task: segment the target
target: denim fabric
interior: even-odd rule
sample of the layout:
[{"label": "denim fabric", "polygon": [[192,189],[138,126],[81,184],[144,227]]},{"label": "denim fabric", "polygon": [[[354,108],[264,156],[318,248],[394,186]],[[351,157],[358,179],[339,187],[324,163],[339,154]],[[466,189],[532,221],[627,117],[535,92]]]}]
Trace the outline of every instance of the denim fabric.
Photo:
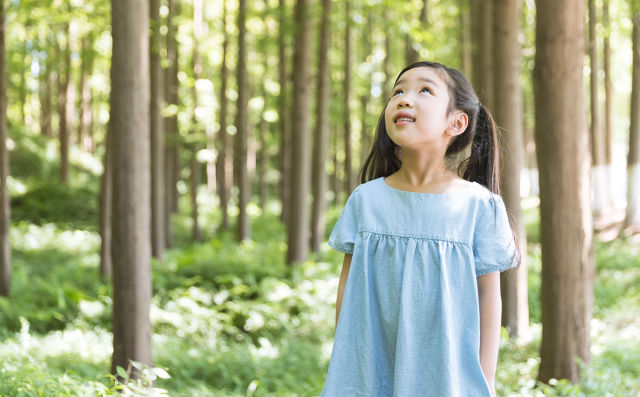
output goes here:
[{"label": "denim fabric", "polygon": [[477,183],[454,193],[434,194],[402,191],[391,187],[381,177],[357,187],[350,196],[330,236],[329,245],[338,251],[353,254],[344,294],[330,362],[322,397],[414,397],[418,396],[449,397],[490,397],[490,391],[481,369],[479,358],[479,307],[476,277],[491,272],[504,270],[516,265],[515,245],[503,200]]}]

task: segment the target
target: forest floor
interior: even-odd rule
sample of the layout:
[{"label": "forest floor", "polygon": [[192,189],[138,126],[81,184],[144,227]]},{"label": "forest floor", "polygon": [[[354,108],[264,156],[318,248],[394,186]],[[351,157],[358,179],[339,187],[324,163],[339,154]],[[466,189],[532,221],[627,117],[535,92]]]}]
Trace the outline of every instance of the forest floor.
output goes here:
[{"label": "forest floor", "polygon": [[[286,233],[277,216],[277,205],[270,202],[264,213],[251,203],[252,239],[238,245],[230,233],[213,233],[219,221],[215,199],[203,188],[199,195],[204,243],[189,243],[190,218],[185,198],[173,220],[177,247],[168,251],[162,261],[153,261],[153,294],[151,310],[154,368],[145,372],[155,385],[128,383],[124,395],[218,396],[318,396],[322,390],[332,346],[335,318],[335,300],[342,255],[327,248],[292,268],[285,267]],[[56,180],[53,159],[43,158],[41,167],[33,171],[34,153],[50,153],[46,142],[26,137],[17,145],[26,149],[12,154],[12,170],[16,170],[9,186],[12,191],[13,221],[11,228],[12,264],[12,297],[0,299],[0,396],[77,396],[116,395],[112,376],[108,375],[112,351],[111,320],[112,307],[110,283],[98,277],[100,239],[96,231],[97,176],[101,170],[96,159],[75,153],[75,176],[67,188],[46,181]],[[540,338],[540,242],[536,199],[524,200],[528,247],[530,336],[516,341],[503,332],[497,377],[498,396],[636,396],[640,388],[640,248],[628,236],[594,242],[597,266],[590,363],[582,367],[582,381],[575,386],[564,381],[552,381],[550,385],[536,384]],[[328,211],[328,231],[339,215],[340,207]]]}]

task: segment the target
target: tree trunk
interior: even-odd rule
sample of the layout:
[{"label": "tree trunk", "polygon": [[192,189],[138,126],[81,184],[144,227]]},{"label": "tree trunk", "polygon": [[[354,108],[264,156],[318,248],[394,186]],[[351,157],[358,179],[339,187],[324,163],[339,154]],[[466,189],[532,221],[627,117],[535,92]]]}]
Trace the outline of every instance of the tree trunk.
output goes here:
[{"label": "tree trunk", "polygon": [[521,5],[521,1],[505,0],[495,0],[494,30],[495,70],[495,86],[496,100],[494,113],[496,122],[500,127],[499,132],[501,151],[501,179],[500,190],[510,215],[511,227],[516,233],[522,255],[522,265],[501,274],[502,310],[502,325],[506,327],[512,336],[523,337],[528,327],[528,303],[526,250],[526,237],[520,202],[520,173],[522,166],[523,145],[522,128],[522,111],[520,81],[520,47],[518,40]]},{"label": "tree trunk", "polygon": [[351,121],[350,108],[351,86],[352,82],[351,76],[352,60],[351,62],[352,50],[351,23],[350,0],[345,0],[345,16],[346,24],[344,61],[345,59],[344,95],[344,151],[345,155],[344,160],[344,188],[347,195],[351,192],[353,184],[352,169],[352,164]]},{"label": "tree trunk", "polygon": [[226,63],[229,39],[226,26],[226,1],[223,0],[223,33],[224,39],[222,49],[220,98],[220,112],[219,119],[220,129],[218,130],[220,146],[218,153],[216,164],[216,172],[217,188],[220,201],[220,207],[222,214],[221,230],[229,230],[228,202],[230,191],[230,184],[232,177],[232,169],[233,165],[229,153],[229,136],[226,131],[227,127],[227,99],[226,95],[228,74],[229,74]]},{"label": "tree trunk", "polygon": [[460,54],[461,70],[468,79],[472,78],[472,55],[471,32],[471,22],[470,20],[468,0],[459,0],[458,7],[459,12],[460,34]]},{"label": "tree trunk", "polygon": [[541,287],[542,323],[541,360],[538,379],[544,383],[552,378],[578,381],[579,370],[576,358],[589,362],[590,321],[592,317],[594,268],[592,240],[592,220],[590,200],[589,165],[590,160],[585,111],[583,81],[584,33],[584,2],[580,0],[540,0],[536,2],[537,16],[534,80],[535,98],[535,135],[539,170],[540,192],[542,263],[542,283]]},{"label": "tree trunk", "polygon": [[[605,123],[604,144],[605,148],[604,152],[605,161],[607,172],[607,179],[611,182],[612,144],[613,140],[612,119],[613,115],[612,110],[613,89],[612,85],[610,61],[610,34],[609,11],[609,0],[603,0],[603,11],[602,22],[604,27],[605,33],[603,41],[603,58],[604,78],[605,100],[605,106],[604,119]],[[610,196],[610,204],[613,204],[613,198]]]},{"label": "tree trunk", "polygon": [[82,41],[81,62],[80,99],[81,97],[78,133],[78,140],[86,151],[91,152],[93,145],[93,135],[91,130],[93,121],[92,104],[91,87],[88,81],[93,69],[93,55],[91,52],[92,41],[89,37],[85,37]]},{"label": "tree trunk", "polygon": [[598,94],[598,80],[597,76],[598,72],[597,51],[596,24],[597,20],[595,2],[594,0],[588,0],[589,18],[589,40],[590,76],[590,107],[591,123],[590,127],[591,145],[592,169],[592,190],[594,199],[593,204],[594,215],[598,216],[603,214],[607,211],[608,203],[607,195],[609,191],[608,182],[605,165],[604,147],[605,143],[601,133]]},{"label": "tree trunk", "polygon": [[[266,206],[268,195],[268,188],[266,176],[268,159],[267,156],[268,152],[266,136],[270,127],[264,116],[264,111],[260,121],[259,136],[259,150],[257,153],[256,166],[258,177],[259,205],[263,212],[263,214],[266,210]],[[263,95],[266,100],[266,91],[263,90]]]},{"label": "tree trunk", "polygon": [[51,50],[46,52],[46,57],[44,61],[41,61],[40,80],[39,79],[40,106],[41,110],[40,115],[40,133],[44,136],[52,136],[52,127],[51,122],[53,87],[53,75],[51,70],[52,68],[53,62]]},{"label": "tree trunk", "polygon": [[[383,72],[385,76],[383,86],[382,105],[386,106],[388,100],[391,95],[391,93],[394,75],[393,75],[391,58],[392,60],[392,52],[390,35],[384,35],[385,57],[383,63]],[[387,21],[391,21],[391,9],[383,4],[384,9],[383,16],[383,20]]]},{"label": "tree trunk", "polygon": [[[365,89],[360,97],[361,125],[360,133],[359,164],[356,168],[359,169],[361,164],[364,164],[368,155],[373,139],[373,131],[368,124],[368,113],[369,99],[371,96],[372,73],[368,71],[361,73],[365,84]],[[367,63],[373,63],[370,58],[372,55],[372,41],[371,32],[367,30],[362,30],[361,42],[362,54],[362,62]],[[368,11],[366,18],[366,22],[367,26],[375,26],[372,13]],[[356,179],[355,184],[360,183]]]},{"label": "tree trunk", "polygon": [[633,55],[631,107],[629,141],[628,164],[628,183],[627,192],[626,225],[636,228],[640,225],[640,11],[636,11],[633,17],[633,31],[632,35]]},{"label": "tree trunk", "polygon": [[[416,62],[420,61],[420,55],[414,46],[413,41],[410,34],[405,37],[405,58],[406,66]],[[428,0],[422,0],[422,6],[420,15],[419,19],[420,23],[420,27],[423,29],[427,29],[427,20]]]},{"label": "tree trunk", "polygon": [[493,69],[494,65],[493,58],[493,0],[471,0],[471,15],[476,17],[471,18],[472,39],[473,85],[478,96],[483,105],[492,112],[494,98],[493,89],[494,85],[493,78]]},{"label": "tree trunk", "polygon": [[194,79],[193,92],[193,111],[192,118],[193,132],[195,136],[192,143],[191,159],[190,182],[192,221],[192,240],[196,242],[201,241],[201,233],[198,221],[198,209],[197,196],[200,177],[200,165],[197,158],[198,148],[198,137],[200,130],[197,118],[197,111],[199,100],[197,88],[197,82],[200,77],[202,69],[202,64],[199,56],[198,47],[198,42],[201,38],[202,34],[203,4],[203,0],[194,0],[193,5],[193,27],[194,31],[193,44],[193,75]]},{"label": "tree trunk", "polygon": [[167,31],[167,55],[168,65],[165,71],[164,92],[166,104],[170,107],[171,113],[164,119],[165,135],[165,210],[164,218],[165,226],[165,247],[169,248],[173,246],[172,214],[177,211],[178,199],[177,182],[179,178],[178,127],[178,119],[177,115],[179,82],[178,81],[178,46],[176,37],[177,31],[174,18],[179,12],[179,5],[177,0],[168,0]]},{"label": "tree trunk", "polygon": [[4,0],[0,0],[0,296],[8,297],[10,292],[11,259],[10,255],[9,232],[10,211],[9,196],[7,186],[7,178],[9,171],[8,153],[6,143],[8,135],[7,128],[7,71],[6,66],[7,62],[6,51],[6,23],[5,4]]},{"label": "tree trunk", "polygon": [[338,177],[339,161],[338,157],[339,143],[338,145],[339,139],[338,129],[335,125],[333,129],[333,171],[331,175],[332,181],[332,189],[334,193],[333,201],[334,205],[339,205],[340,201],[340,184],[341,186],[339,175]]},{"label": "tree trunk", "polygon": [[164,154],[165,156],[164,127],[162,114],[163,78],[160,53],[160,42],[161,38],[160,29],[160,0],[150,0],[150,22],[151,26],[150,45],[150,140],[151,150],[150,154],[151,162],[151,230],[152,256],[161,260],[164,254],[166,238],[165,233],[165,182],[164,178],[165,168]]},{"label": "tree trunk", "polygon": [[113,140],[113,229],[112,242],[113,270],[113,349],[112,372],[116,373],[116,366],[127,368],[131,359],[147,365],[151,365],[151,327],[149,315],[151,292],[150,190],[150,137],[149,112],[150,106],[148,18],[149,10],[147,1],[125,0],[112,0],[112,33],[113,39],[111,109]]},{"label": "tree trunk", "polygon": [[29,66],[25,65],[29,54],[28,53],[27,42],[26,39],[23,43],[23,51],[20,55],[21,59],[21,64],[18,71],[20,76],[19,97],[20,121],[22,123],[26,123],[25,104],[26,106],[27,87],[26,78],[27,70],[30,70],[30,61],[28,64]]},{"label": "tree trunk", "polygon": [[278,101],[278,106],[280,138],[280,150],[279,154],[280,162],[280,192],[282,204],[281,221],[286,225],[288,225],[290,201],[290,177],[291,173],[290,156],[290,148],[289,116],[286,91],[288,79],[287,76],[287,57],[285,37],[286,29],[285,23],[286,19],[286,0],[279,0],[279,35],[278,39],[279,53],[279,81],[280,89]]},{"label": "tree trunk", "polygon": [[325,217],[326,207],[327,176],[325,165],[329,141],[329,102],[330,86],[329,59],[328,55],[331,32],[330,18],[331,12],[331,0],[322,0],[322,18],[318,59],[319,63],[318,76],[316,125],[313,144],[312,188],[313,200],[311,234],[311,248],[312,252],[318,252],[324,237],[326,225]]},{"label": "tree trunk", "polygon": [[246,44],[246,0],[240,0],[238,12],[238,57],[237,70],[238,92],[237,115],[236,123],[237,131],[235,138],[234,163],[234,168],[237,172],[237,181],[239,194],[238,201],[239,212],[238,216],[236,238],[239,242],[249,238],[250,234],[250,226],[247,211],[247,207],[249,199],[249,181],[247,165],[248,125],[248,80],[246,64],[247,55]]},{"label": "tree trunk", "polygon": [[103,164],[103,174],[101,178],[99,224],[101,240],[100,257],[100,275],[103,280],[111,277],[113,272],[112,257],[111,251],[112,243],[113,201],[113,142],[112,121],[110,120],[107,127],[107,133],[105,137],[105,150]]},{"label": "tree trunk", "polygon": [[294,62],[293,101],[296,106],[296,110],[293,114],[292,129],[295,133],[292,140],[291,164],[293,165],[291,178],[291,216],[288,229],[288,243],[287,264],[303,261],[307,259],[309,243],[309,213],[307,203],[307,199],[310,189],[310,134],[310,92],[311,32],[312,28],[309,9],[307,0],[297,0],[295,8],[295,26]]},{"label": "tree trunk", "polygon": [[64,51],[64,61],[62,66],[62,70],[58,72],[58,102],[59,124],[60,174],[60,179],[63,184],[67,183],[69,175],[69,158],[68,154],[69,148],[69,119],[70,113],[68,103],[69,86],[71,63],[71,53],[70,46],[71,36],[68,22],[66,23],[64,30],[67,35],[66,44]]}]

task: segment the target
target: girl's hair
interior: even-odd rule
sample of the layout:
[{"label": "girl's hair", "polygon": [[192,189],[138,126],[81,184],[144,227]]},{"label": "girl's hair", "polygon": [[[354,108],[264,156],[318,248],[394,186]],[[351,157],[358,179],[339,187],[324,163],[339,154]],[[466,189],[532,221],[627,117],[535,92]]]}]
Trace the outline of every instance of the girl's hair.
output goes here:
[{"label": "girl's hair", "polygon": [[[404,68],[396,78],[396,82],[408,70],[419,67],[428,67],[434,70],[448,87],[450,100],[447,113],[456,110],[463,111],[468,117],[468,125],[464,132],[454,137],[451,141],[444,156],[449,156],[459,153],[471,143],[470,156],[461,162],[458,167],[458,174],[468,181],[474,181],[485,186],[488,190],[499,195],[499,174],[496,126],[490,113],[480,102],[469,82],[460,71],[435,62],[420,61],[412,64]],[[390,138],[386,129],[385,120],[385,111],[383,110],[378,122],[376,134],[371,150],[360,173],[362,183],[384,176],[389,176],[400,168],[401,160],[398,151],[398,146]]]}]

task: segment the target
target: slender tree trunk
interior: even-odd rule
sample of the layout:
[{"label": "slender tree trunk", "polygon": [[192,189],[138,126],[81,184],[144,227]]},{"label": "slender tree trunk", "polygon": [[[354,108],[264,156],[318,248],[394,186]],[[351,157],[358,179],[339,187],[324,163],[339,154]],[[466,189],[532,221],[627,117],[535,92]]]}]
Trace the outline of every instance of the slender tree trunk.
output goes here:
[{"label": "slender tree trunk", "polygon": [[591,73],[590,74],[590,108],[591,122],[590,129],[591,141],[592,175],[593,207],[594,215],[599,216],[607,211],[608,204],[607,195],[609,190],[606,172],[605,163],[604,147],[605,143],[601,133],[598,94],[598,80],[597,76],[598,72],[597,49],[596,26],[597,20],[595,2],[594,0],[588,0],[589,18],[589,53]]},{"label": "slender tree trunk", "polygon": [[58,102],[59,124],[60,172],[60,179],[63,184],[67,183],[69,175],[69,158],[68,154],[69,150],[69,118],[68,101],[71,61],[71,53],[70,46],[71,36],[68,22],[66,23],[64,30],[67,35],[65,48],[63,56],[64,58],[62,69],[58,74]]},{"label": "slender tree trunk", "polygon": [[[364,163],[369,152],[373,139],[373,131],[368,124],[368,113],[369,99],[371,95],[371,90],[372,74],[369,72],[364,72],[362,77],[365,83],[366,90],[362,94],[360,97],[361,124],[360,135],[361,140],[359,155],[359,165],[355,168],[359,169],[360,165]],[[372,32],[367,30],[363,30],[361,38],[362,57],[362,61],[366,63],[371,62],[370,57],[372,54]],[[374,23],[372,12],[367,12],[366,21],[367,26],[374,26],[375,22]],[[356,179],[355,184],[360,183]]]},{"label": "slender tree trunk", "polygon": [[193,95],[193,101],[194,105],[193,109],[192,122],[196,138],[192,144],[191,158],[190,183],[192,219],[192,239],[197,242],[201,240],[201,233],[198,221],[198,206],[197,199],[198,187],[200,179],[200,165],[197,159],[198,149],[199,145],[197,141],[200,130],[197,118],[197,111],[199,100],[197,88],[197,82],[200,77],[202,70],[202,65],[198,50],[198,42],[201,38],[202,34],[203,4],[203,0],[194,0],[193,5],[194,14],[193,19],[194,38],[193,39],[193,74],[194,78]]},{"label": "slender tree trunk", "polygon": [[307,197],[310,192],[310,138],[310,95],[311,31],[312,27],[309,12],[309,5],[307,0],[297,0],[295,8],[295,24],[294,67],[295,73],[293,83],[293,102],[296,106],[296,111],[293,115],[293,131],[291,164],[296,165],[292,167],[291,214],[288,231],[288,243],[287,264],[306,260],[309,246],[309,214],[307,202]]},{"label": "slender tree trunk", "polygon": [[471,32],[471,22],[470,20],[468,0],[459,0],[458,7],[459,12],[460,34],[460,54],[461,70],[468,79],[472,78],[472,55]]},{"label": "slender tree trunk", "polygon": [[[258,175],[259,205],[259,206],[265,213],[268,194],[268,188],[266,175],[268,159],[267,156],[268,152],[266,137],[269,129],[269,125],[263,114],[260,121],[259,136],[259,151],[257,151],[256,167]],[[263,95],[266,99],[266,91],[263,90]]]},{"label": "slender tree trunk", "polygon": [[[392,69],[392,52],[390,35],[384,35],[385,57],[383,63],[383,72],[385,76],[383,86],[382,104],[385,106],[391,94],[393,79],[394,78]],[[391,20],[391,9],[383,4],[384,9],[383,16],[383,20],[387,21]]]},{"label": "slender tree trunk", "polygon": [[235,137],[234,164],[234,169],[237,169],[237,182],[239,190],[238,204],[239,210],[237,225],[236,240],[241,241],[249,238],[250,234],[250,226],[247,211],[247,207],[249,199],[249,180],[247,166],[248,124],[248,78],[246,64],[247,55],[246,44],[246,0],[239,0],[238,19],[238,25],[239,29],[238,38],[238,60],[237,65],[238,93],[237,116],[236,122],[237,132]]},{"label": "slender tree trunk", "polygon": [[[520,172],[522,168],[523,141],[522,134],[522,112],[520,81],[520,47],[518,41],[521,5],[520,0],[495,0],[494,41],[496,74],[495,85],[496,100],[494,113],[496,122],[499,126],[501,149],[501,192],[510,215],[511,227],[516,232],[522,254],[526,252],[526,237],[520,202]],[[522,265],[501,274],[502,310],[502,323],[513,336],[523,337],[528,327],[528,299],[526,255],[522,255]]]},{"label": "slender tree trunk", "polygon": [[492,111],[494,98],[493,89],[494,85],[493,78],[493,69],[494,65],[493,58],[493,0],[471,0],[471,15],[472,41],[473,85],[475,90],[484,106]]},{"label": "slender tree trunk", "polygon": [[552,378],[577,381],[579,377],[577,358],[589,362],[590,321],[592,317],[594,268],[592,240],[592,218],[590,205],[589,146],[586,125],[583,83],[584,29],[584,2],[580,0],[538,0],[536,4],[537,16],[534,78],[536,127],[535,132],[539,171],[541,210],[542,277],[541,293],[542,303],[542,325],[541,360],[538,379],[545,382]]},{"label": "slender tree trunk", "polygon": [[107,133],[105,139],[105,150],[103,164],[103,173],[101,179],[99,224],[101,240],[100,257],[100,275],[103,280],[111,277],[113,272],[113,265],[111,249],[112,243],[113,181],[113,145],[112,141],[113,137],[112,126],[112,122],[110,120],[107,127]]},{"label": "slender tree trunk", "polygon": [[351,76],[352,60],[351,61],[352,53],[351,22],[350,0],[345,0],[345,16],[346,22],[344,62],[345,60],[344,95],[344,103],[343,107],[345,111],[344,116],[344,151],[345,155],[344,160],[344,188],[347,195],[351,192],[353,184],[352,169],[351,116],[350,108],[351,88],[352,80]]},{"label": "slender tree trunk", "polygon": [[178,119],[177,115],[178,99],[178,46],[176,36],[176,28],[174,17],[178,15],[179,11],[179,7],[178,0],[168,0],[167,33],[166,38],[168,66],[165,71],[164,92],[166,102],[171,110],[171,114],[164,119],[165,135],[165,211],[164,219],[165,225],[165,245],[168,249],[173,246],[173,233],[171,219],[173,213],[177,211],[178,202],[177,182],[179,177],[178,128]]},{"label": "slender tree trunk", "polygon": [[53,75],[51,70],[53,63],[51,50],[46,53],[46,60],[41,61],[41,75],[39,83],[40,103],[41,112],[40,115],[40,133],[44,136],[51,136],[52,134],[51,116],[52,110],[53,82]]},{"label": "slender tree trunk", "polygon": [[286,28],[285,24],[286,18],[286,0],[279,0],[279,35],[278,39],[279,53],[279,76],[280,92],[278,102],[279,113],[280,149],[279,155],[280,161],[280,190],[282,205],[281,220],[286,226],[288,224],[290,201],[290,176],[291,172],[290,157],[290,148],[289,116],[286,91],[288,82],[287,73]]},{"label": "slender tree trunk", "polygon": [[91,75],[93,67],[93,56],[90,51],[92,40],[86,36],[82,41],[82,49],[80,91],[80,96],[81,100],[80,109],[78,133],[78,138],[85,150],[89,153],[93,146],[93,135],[91,130],[93,121],[91,87],[89,83],[89,78]]},{"label": "slender tree trunk", "polygon": [[[611,56],[610,45],[610,33],[609,10],[609,0],[603,0],[603,13],[602,20],[604,27],[605,33],[603,41],[603,58],[604,78],[605,100],[605,110],[604,114],[605,130],[604,139],[605,147],[604,154],[607,173],[607,179],[611,182],[612,145],[613,139],[612,135],[613,131],[612,122],[612,104],[613,92],[610,61]],[[610,204],[613,204],[613,198],[610,196]]]},{"label": "slender tree trunk", "polygon": [[163,73],[161,64],[160,49],[161,36],[160,31],[160,0],[150,0],[150,23],[151,27],[150,44],[150,117],[151,198],[151,231],[152,255],[161,260],[164,254],[166,238],[165,233],[165,182],[164,178],[165,170],[165,147],[164,136],[165,132],[162,114],[163,82]]},{"label": "slender tree trunk", "polygon": [[0,296],[8,297],[10,293],[10,286],[11,264],[9,237],[10,207],[9,200],[9,196],[6,182],[9,171],[8,152],[6,147],[6,143],[8,135],[7,128],[7,71],[6,66],[7,62],[6,53],[6,17],[5,4],[4,0],[0,0]]},{"label": "slender tree trunk", "polygon": [[311,248],[312,252],[318,252],[324,237],[326,225],[325,217],[326,207],[327,176],[325,165],[329,141],[329,102],[330,86],[329,59],[328,55],[331,32],[330,18],[331,12],[331,0],[322,0],[322,18],[318,59],[319,63],[318,76],[316,125],[313,144],[312,188],[313,198],[311,237]]},{"label": "slender tree trunk", "polygon": [[132,0],[112,0],[112,33],[113,39],[111,109],[113,140],[113,229],[112,242],[113,270],[113,349],[112,372],[116,373],[116,366],[127,368],[131,359],[147,365],[151,365],[151,327],[149,315],[151,295],[151,279],[150,198],[150,140],[149,111],[150,105],[148,20],[149,16],[148,2]]},{"label": "slender tree trunk", "polygon": [[333,159],[333,171],[331,175],[332,181],[332,189],[334,193],[333,201],[334,205],[339,205],[340,201],[340,179],[338,175],[338,170],[340,165],[338,157],[339,143],[338,145],[339,139],[338,129],[335,125],[332,130],[333,130]]},{"label": "slender tree trunk", "polygon": [[628,183],[627,192],[626,225],[636,228],[640,225],[640,10],[633,15],[633,30],[632,34],[633,54],[631,108],[629,141],[628,164]]},{"label": "slender tree trunk", "polygon": [[29,71],[30,69],[30,63],[31,62],[27,63],[28,53],[27,43],[26,39],[23,43],[23,50],[21,56],[21,63],[19,73],[20,77],[19,96],[20,121],[26,124],[26,118],[25,107],[27,99],[27,90],[26,75],[28,70],[26,65],[29,65]]},{"label": "slender tree trunk", "polygon": [[[407,65],[420,61],[420,55],[414,46],[410,35],[405,36],[405,61]],[[421,28],[423,29],[427,29],[427,20],[428,0],[422,0],[422,6],[420,15],[419,19]]]},{"label": "slender tree trunk", "polygon": [[219,119],[220,129],[218,130],[220,146],[218,154],[216,167],[217,169],[217,186],[220,202],[220,207],[222,214],[221,230],[229,230],[228,202],[230,191],[230,184],[232,177],[232,169],[233,165],[229,153],[229,136],[226,131],[227,127],[227,99],[226,95],[227,85],[227,81],[229,73],[226,63],[229,39],[226,26],[226,1],[223,0],[223,33],[224,39],[222,49],[220,100],[220,112]]}]

